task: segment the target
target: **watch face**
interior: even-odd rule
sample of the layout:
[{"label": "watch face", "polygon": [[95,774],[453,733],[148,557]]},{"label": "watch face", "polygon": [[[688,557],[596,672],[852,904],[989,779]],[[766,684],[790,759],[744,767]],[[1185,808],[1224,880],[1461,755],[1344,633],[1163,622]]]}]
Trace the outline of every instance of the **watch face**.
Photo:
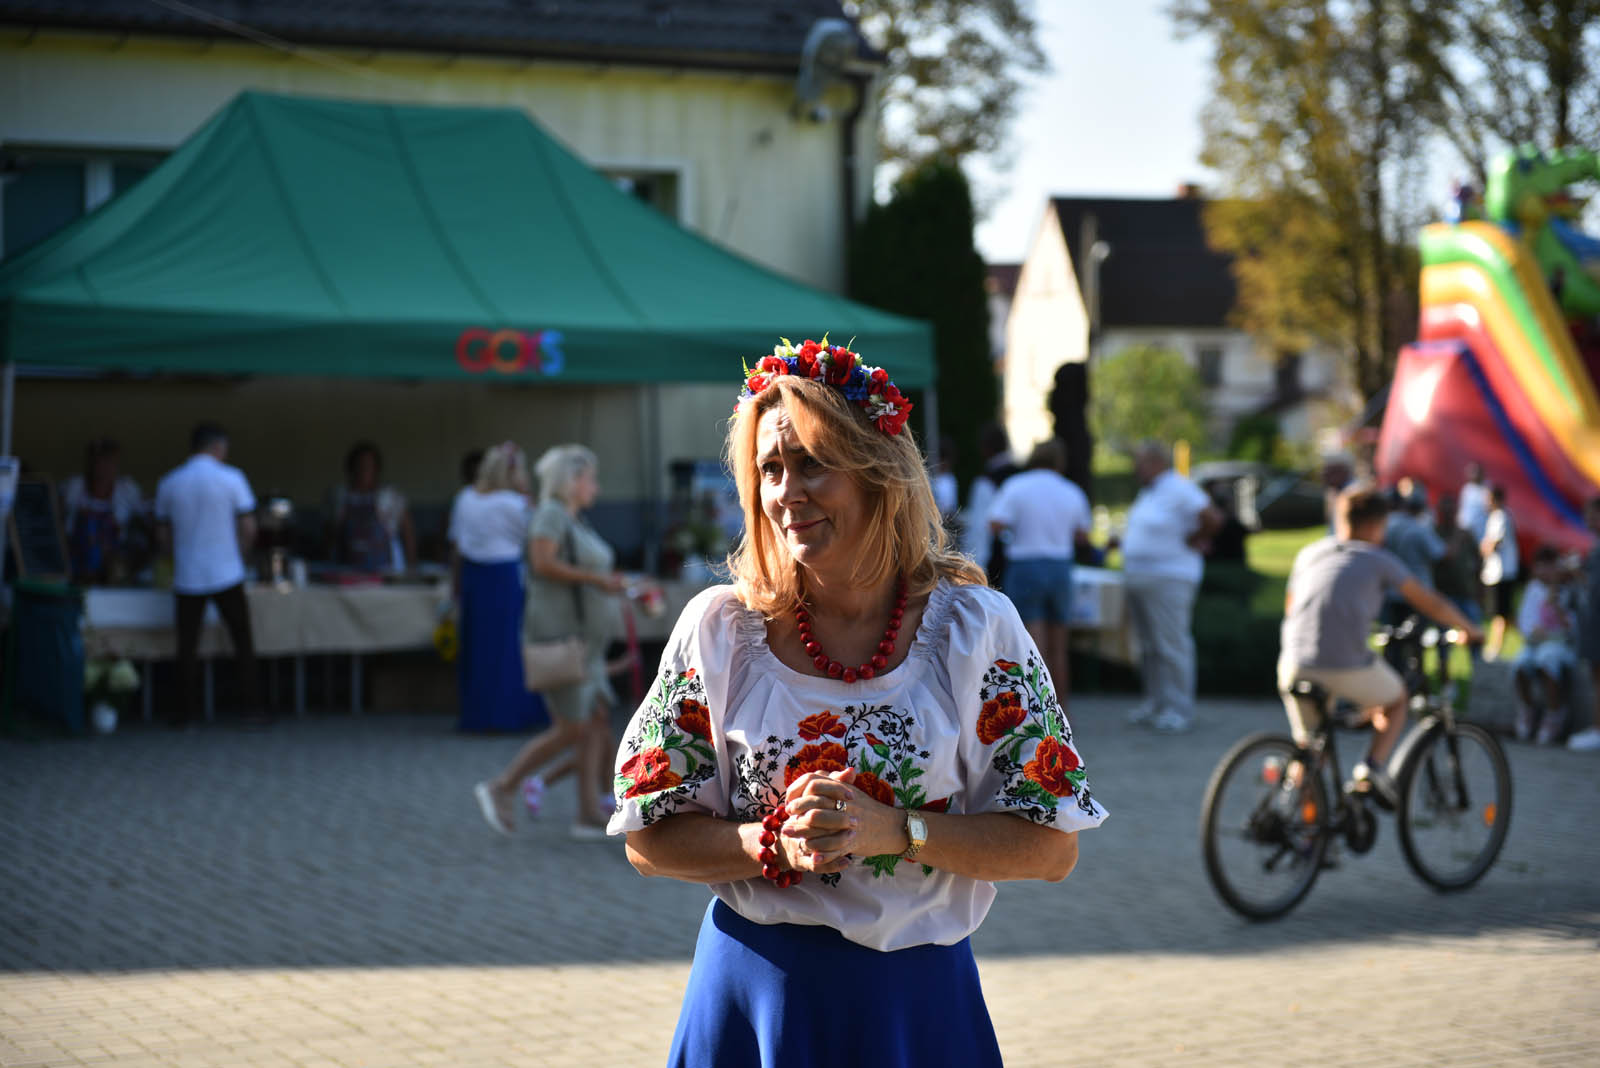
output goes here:
[{"label": "watch face", "polygon": [[926,840],[927,832],[925,822],[919,815],[908,815],[908,826],[914,842],[919,844]]}]

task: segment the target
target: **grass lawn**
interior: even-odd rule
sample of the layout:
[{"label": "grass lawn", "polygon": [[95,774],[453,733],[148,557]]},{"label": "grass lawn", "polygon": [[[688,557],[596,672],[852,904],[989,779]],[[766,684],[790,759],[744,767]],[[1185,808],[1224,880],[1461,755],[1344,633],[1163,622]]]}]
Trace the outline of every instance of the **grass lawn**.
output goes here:
[{"label": "grass lawn", "polygon": [[1281,618],[1287,581],[1295,556],[1302,548],[1326,534],[1326,528],[1319,527],[1284,530],[1261,530],[1250,535],[1247,541],[1247,558],[1250,568],[1265,578],[1252,599],[1252,612],[1260,616]]}]

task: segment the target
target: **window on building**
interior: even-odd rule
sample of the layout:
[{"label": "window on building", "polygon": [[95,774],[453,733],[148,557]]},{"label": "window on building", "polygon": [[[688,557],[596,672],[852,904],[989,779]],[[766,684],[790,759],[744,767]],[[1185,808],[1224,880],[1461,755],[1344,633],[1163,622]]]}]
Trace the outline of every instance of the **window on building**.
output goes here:
[{"label": "window on building", "polygon": [[0,224],[0,254],[9,258],[46,239],[113,196],[126,190],[161,162],[159,156],[146,153],[116,153],[17,148],[0,151],[0,197],[3,201]]},{"label": "window on building", "polygon": [[10,161],[14,169],[5,177],[3,225],[4,253],[9,256],[31,247],[81,216],[85,209],[85,167],[83,163],[52,162],[14,158]]},{"label": "window on building", "polygon": [[679,175],[674,171],[659,171],[610,169],[605,171],[619,189],[650,205],[674,221],[679,220],[681,214],[679,201],[680,193]]},{"label": "window on building", "polygon": [[1197,353],[1197,364],[1198,376],[1202,385],[1208,387],[1216,387],[1222,385],[1223,375],[1223,350],[1219,347],[1209,346],[1200,348]]}]

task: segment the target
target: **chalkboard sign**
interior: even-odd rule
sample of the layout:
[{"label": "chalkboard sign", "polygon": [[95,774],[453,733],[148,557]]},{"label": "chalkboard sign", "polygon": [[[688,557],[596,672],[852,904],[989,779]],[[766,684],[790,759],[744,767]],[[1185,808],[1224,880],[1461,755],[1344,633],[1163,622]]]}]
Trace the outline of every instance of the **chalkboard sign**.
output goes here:
[{"label": "chalkboard sign", "polygon": [[17,565],[17,573],[21,578],[65,581],[69,571],[67,548],[57,507],[53,483],[46,480],[25,478],[18,483],[8,523],[7,540]]}]

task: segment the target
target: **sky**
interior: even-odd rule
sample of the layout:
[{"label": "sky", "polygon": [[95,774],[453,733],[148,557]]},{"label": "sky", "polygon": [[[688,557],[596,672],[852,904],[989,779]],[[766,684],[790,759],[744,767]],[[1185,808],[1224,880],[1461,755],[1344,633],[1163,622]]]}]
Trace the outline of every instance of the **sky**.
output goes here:
[{"label": "sky", "polygon": [[1053,73],[1030,84],[1011,131],[1012,161],[1009,171],[994,175],[980,168],[974,172],[980,195],[989,193],[990,207],[975,233],[979,249],[988,262],[1019,262],[1024,256],[1049,195],[1173,196],[1182,181],[1206,182],[1209,175],[1197,162],[1201,139],[1199,116],[1208,94],[1209,42],[1201,37],[1177,41],[1165,0],[1034,0],[1040,42],[1051,62]]}]

